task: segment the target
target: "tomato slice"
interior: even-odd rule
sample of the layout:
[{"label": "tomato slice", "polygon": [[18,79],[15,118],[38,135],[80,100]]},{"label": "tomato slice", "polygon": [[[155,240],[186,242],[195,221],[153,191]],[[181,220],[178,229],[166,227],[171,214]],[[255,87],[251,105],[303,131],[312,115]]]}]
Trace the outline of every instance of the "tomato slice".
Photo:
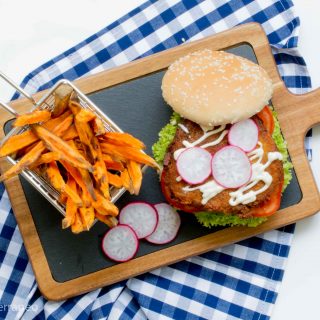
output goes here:
[{"label": "tomato slice", "polygon": [[271,196],[271,198],[261,206],[256,208],[252,209],[253,216],[256,217],[265,217],[270,216],[276,212],[279,209],[282,195],[282,192],[283,182],[279,183],[276,189]]},{"label": "tomato slice", "polygon": [[270,106],[265,106],[257,115],[262,121],[268,132],[272,135],[274,128],[275,124],[274,123],[274,118],[272,112],[269,107]]}]

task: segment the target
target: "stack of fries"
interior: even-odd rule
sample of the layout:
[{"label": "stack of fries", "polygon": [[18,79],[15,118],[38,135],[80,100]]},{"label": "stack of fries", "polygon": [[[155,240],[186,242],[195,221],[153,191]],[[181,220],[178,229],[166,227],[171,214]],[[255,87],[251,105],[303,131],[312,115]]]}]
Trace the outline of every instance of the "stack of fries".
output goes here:
[{"label": "stack of fries", "polygon": [[99,118],[92,111],[82,108],[75,92],[69,87],[63,87],[55,93],[55,100],[52,112],[47,110],[37,110],[17,117],[13,126],[27,126],[26,130],[20,134],[11,137],[0,147],[0,157],[11,156],[18,160],[16,164],[0,176],[0,182],[19,174],[23,169],[30,169],[35,171],[47,180],[60,194],[60,201],[66,206],[66,213],[62,223],[62,228],[71,227],[72,232],[77,233],[90,229],[95,218],[112,227],[117,224],[118,209],[110,200],[110,186],[117,188],[123,187],[132,194],[138,194],[141,186],[142,178],[141,166],[145,164],[157,168],[156,162],[142,151],[145,147],[141,141],[126,133],[108,132]]}]

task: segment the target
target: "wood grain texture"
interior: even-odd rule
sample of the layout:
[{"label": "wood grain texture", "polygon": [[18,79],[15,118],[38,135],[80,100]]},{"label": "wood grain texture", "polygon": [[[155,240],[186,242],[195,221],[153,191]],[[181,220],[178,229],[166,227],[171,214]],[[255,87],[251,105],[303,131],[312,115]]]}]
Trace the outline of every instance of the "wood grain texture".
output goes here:
[{"label": "wood grain texture", "polygon": [[[170,264],[255,235],[296,222],[317,212],[320,207],[320,198],[304,149],[304,137],[309,128],[320,122],[320,90],[298,96],[291,94],[286,88],[279,75],[266,37],[260,25],[254,23],[241,26],[219,34],[174,48],[136,61],[126,65],[75,81],[75,85],[85,93],[91,93],[165,68],[176,59],[196,50],[210,48],[215,50],[224,49],[243,43],[249,43],[253,48],[259,63],[268,73],[272,80],[274,86],[273,105],[277,111],[282,131],[285,137],[298,180],[302,190],[303,197],[300,203],[279,211],[265,223],[255,228],[238,227],[228,228],[139,258],[78,278],[62,283],[58,283],[53,279],[21,186],[18,177],[6,182],[6,186],[12,205],[40,290],[47,299],[54,300],[61,300],[107,285],[126,279],[162,266]],[[31,106],[30,102],[24,98],[10,103],[19,112],[24,112],[30,110]],[[1,129],[6,121],[12,117],[1,109],[0,114],[0,121]],[[8,168],[9,164],[2,158],[0,165],[2,171]],[[34,95],[35,99],[39,99],[45,92]]]}]

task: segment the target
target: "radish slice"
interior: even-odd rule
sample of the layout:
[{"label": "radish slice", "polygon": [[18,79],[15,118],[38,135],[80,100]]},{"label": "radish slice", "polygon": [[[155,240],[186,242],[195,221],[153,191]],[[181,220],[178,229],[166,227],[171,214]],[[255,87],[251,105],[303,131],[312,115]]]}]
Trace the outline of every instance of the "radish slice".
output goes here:
[{"label": "radish slice", "polygon": [[136,253],[138,249],[139,245],[138,239],[134,231],[130,226],[124,225],[119,225],[114,227],[107,232],[103,238],[102,243],[102,249],[106,256],[115,261],[120,262],[124,262],[130,260]]},{"label": "radish slice", "polygon": [[181,153],[177,160],[177,169],[179,174],[183,180],[190,184],[199,184],[206,180],[210,176],[211,172],[211,167],[210,165],[212,157],[210,153],[206,150],[202,148],[197,147],[193,147],[187,149]]},{"label": "radish slice", "polygon": [[173,240],[176,236],[180,226],[181,220],[179,215],[174,208],[166,203],[160,203],[155,205],[156,211],[157,209],[159,219],[158,224],[154,232],[150,236],[146,237],[146,240],[152,243],[157,244],[165,244]]},{"label": "radish slice", "polygon": [[213,177],[218,184],[225,188],[238,188],[245,184],[250,180],[252,172],[250,160],[244,151],[238,147],[232,146],[228,146],[221,149],[215,153],[212,159],[212,173]]},{"label": "radish slice", "polygon": [[251,119],[247,119],[233,124],[231,127],[228,134],[228,141],[230,145],[236,146],[242,149],[243,151],[248,152],[252,151],[256,146],[258,142],[258,128],[255,122]]},{"label": "radish slice", "polygon": [[119,220],[120,224],[129,225],[135,232],[139,240],[140,239],[145,238],[151,234],[155,229],[157,225],[158,221],[158,214],[155,208],[151,205],[145,202],[132,202],[123,208],[120,213]]}]

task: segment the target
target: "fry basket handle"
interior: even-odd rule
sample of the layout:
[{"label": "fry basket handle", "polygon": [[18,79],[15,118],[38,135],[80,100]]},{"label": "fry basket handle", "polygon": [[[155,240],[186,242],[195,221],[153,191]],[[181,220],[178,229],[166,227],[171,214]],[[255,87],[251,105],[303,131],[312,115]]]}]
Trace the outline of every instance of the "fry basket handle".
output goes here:
[{"label": "fry basket handle", "polygon": [[[0,77],[13,87],[30,101],[33,105],[37,105],[36,101],[35,101],[31,95],[30,95],[23,89],[12,80],[0,70]],[[17,117],[19,114],[11,107],[6,103],[0,100],[0,106],[1,106],[10,113],[14,116]]]}]

